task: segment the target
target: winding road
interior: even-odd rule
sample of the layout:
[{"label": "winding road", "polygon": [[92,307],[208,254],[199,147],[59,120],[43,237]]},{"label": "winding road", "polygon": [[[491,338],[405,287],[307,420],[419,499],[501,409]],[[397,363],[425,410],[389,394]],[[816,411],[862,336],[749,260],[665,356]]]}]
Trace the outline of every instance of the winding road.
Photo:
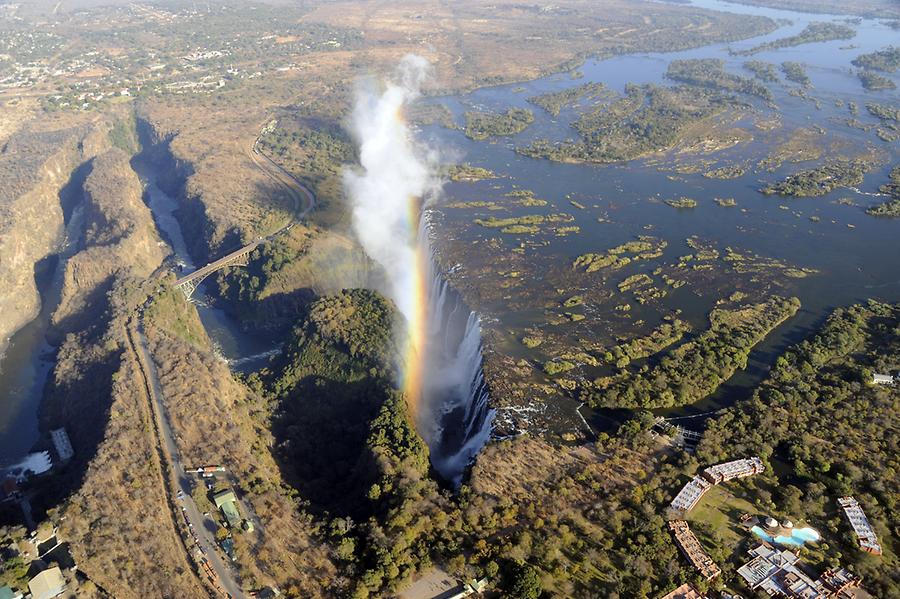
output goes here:
[{"label": "winding road", "polygon": [[290,230],[298,220],[306,217],[316,204],[314,194],[293,175],[279,165],[268,156],[258,150],[259,137],[257,137],[247,152],[249,158],[257,168],[261,170],[267,177],[286,190],[294,204],[294,217],[287,223],[272,233],[264,237],[260,237],[223,257],[211,262],[176,280],[173,285],[184,290],[187,297],[190,297],[197,285],[208,276],[219,269],[232,265],[245,258],[255,249],[259,246]]}]

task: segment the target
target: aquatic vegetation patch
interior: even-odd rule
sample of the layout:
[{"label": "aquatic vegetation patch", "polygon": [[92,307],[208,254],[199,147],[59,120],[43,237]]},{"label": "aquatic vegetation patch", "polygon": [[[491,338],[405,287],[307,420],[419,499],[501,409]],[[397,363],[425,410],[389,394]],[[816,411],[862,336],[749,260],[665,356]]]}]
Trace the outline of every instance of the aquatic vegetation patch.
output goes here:
[{"label": "aquatic vegetation patch", "polygon": [[682,197],[675,199],[668,199],[664,201],[664,203],[674,208],[679,209],[691,209],[696,208],[698,204],[697,201],[691,198]]},{"label": "aquatic vegetation patch", "polygon": [[800,306],[799,299],[774,296],[764,302],[729,308],[718,308],[711,311],[709,317],[710,327],[695,338],[678,346],[663,357],[657,365],[645,371],[634,372],[628,371],[609,377],[601,377],[586,387],[584,397],[593,406],[656,408],[691,404],[711,394],[737,370],[745,367],[750,350],[764,339],[773,329],[796,313]]},{"label": "aquatic vegetation patch", "polygon": [[653,279],[645,273],[637,273],[639,274],[632,275],[620,282],[617,286],[620,292],[626,292],[641,287],[652,285]]},{"label": "aquatic vegetation patch", "polygon": [[530,215],[515,217],[502,218],[490,217],[486,219],[475,219],[474,223],[486,228],[501,228],[519,225],[540,225],[545,223],[564,222],[570,222],[574,221],[574,217],[565,213],[557,213],[559,214],[539,215]]},{"label": "aquatic vegetation patch", "polygon": [[808,87],[811,86],[811,81],[806,72],[805,64],[793,61],[784,61],[781,66],[783,72],[789,81],[799,84],[804,87]]},{"label": "aquatic vegetation patch", "polygon": [[679,142],[688,128],[730,108],[742,109],[743,105],[716,91],[694,86],[681,86],[670,88],[652,85],[640,85],[628,84],[624,96],[611,103],[604,104],[582,115],[573,125],[580,136],[580,141],[552,142],[546,139],[537,140],[528,146],[516,149],[520,154],[535,158],[543,158],[563,162],[581,162],[608,163],[629,160],[654,152],[672,148]]},{"label": "aquatic vegetation patch", "polygon": [[475,201],[461,201],[453,202],[443,205],[447,208],[460,209],[485,208],[492,208],[496,207],[496,202],[492,201],[473,200]]},{"label": "aquatic vegetation patch", "polygon": [[515,190],[504,194],[508,197],[515,199],[515,203],[521,206],[532,207],[540,207],[548,205],[549,201],[542,199],[536,198],[533,191],[529,190]]},{"label": "aquatic vegetation patch", "polygon": [[610,249],[603,254],[593,253],[584,254],[577,257],[572,264],[573,269],[582,270],[586,273],[591,273],[606,268],[617,270],[637,260],[645,260],[660,257],[668,242],[649,236],[640,236],[638,240],[630,241]]},{"label": "aquatic vegetation patch", "polygon": [[766,62],[755,60],[743,62],[744,68],[754,73],[757,78],[763,81],[773,83],[778,82],[779,78],[774,65]]},{"label": "aquatic vegetation patch", "polygon": [[870,70],[875,70],[892,73],[900,69],[900,47],[891,46],[882,50],[861,55],[852,61],[852,64],[858,67]]},{"label": "aquatic vegetation patch", "polygon": [[604,361],[609,364],[613,364],[619,368],[623,368],[633,361],[646,358],[659,352],[673,345],[682,339],[686,333],[691,332],[691,326],[686,322],[674,317],[667,317],[666,321],[645,336],[624,340],[604,353]]},{"label": "aquatic vegetation patch", "polygon": [[452,165],[447,170],[447,176],[451,181],[460,182],[473,182],[497,178],[497,175],[492,171],[488,169],[480,167],[476,167],[466,163],[467,164]]},{"label": "aquatic vegetation patch", "polygon": [[771,91],[758,81],[726,72],[724,60],[711,58],[699,58],[695,59],[680,59],[671,61],[664,76],[668,78],[679,82],[731,92],[737,92],[757,96],[769,101],[773,98]]},{"label": "aquatic vegetation patch", "polygon": [[601,98],[608,98],[615,95],[602,83],[587,83],[582,85],[556,92],[539,95],[528,98],[529,102],[542,108],[555,117],[559,115],[563,108],[572,108],[578,103],[585,101],[594,101]]},{"label": "aquatic vegetation patch", "polygon": [[835,160],[811,169],[804,170],[789,176],[780,182],[772,183],[762,188],[761,192],[767,195],[776,195],[799,197],[812,197],[824,195],[837,188],[855,186],[862,182],[866,173],[875,166],[872,162],[864,160]]},{"label": "aquatic vegetation patch", "polygon": [[475,111],[466,111],[465,116],[465,135],[471,139],[478,141],[497,136],[512,136],[525,130],[534,120],[534,115],[530,110],[519,108],[510,108],[504,113],[495,113]]},{"label": "aquatic vegetation patch", "polygon": [[734,53],[740,55],[750,55],[760,52],[797,46],[808,43],[850,39],[856,36],[856,30],[849,26],[844,24],[828,22],[812,22],[798,34],[764,43],[749,49]]},{"label": "aquatic vegetation patch", "polygon": [[743,167],[735,165],[726,166],[713,169],[704,173],[703,177],[714,179],[732,179],[740,177],[745,174],[745,170]]},{"label": "aquatic vegetation patch", "polygon": [[858,70],[857,75],[863,87],[868,91],[892,90],[896,89],[896,85],[892,80],[888,78],[868,70]]}]

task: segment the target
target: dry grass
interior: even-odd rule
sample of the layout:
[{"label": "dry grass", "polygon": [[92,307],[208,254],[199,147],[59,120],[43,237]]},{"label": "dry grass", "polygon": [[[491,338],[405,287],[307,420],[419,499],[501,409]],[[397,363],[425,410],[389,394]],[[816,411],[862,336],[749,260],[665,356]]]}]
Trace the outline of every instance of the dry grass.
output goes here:
[{"label": "dry grass", "polygon": [[154,464],[154,447],[149,432],[151,425],[142,407],[147,400],[141,387],[141,377],[133,358],[127,356],[116,374],[112,392],[112,403],[104,439],[92,460],[81,487],[68,503],[61,529],[61,536],[69,541],[78,566],[95,582],[120,599],[151,597],[203,597],[206,593],[191,570],[180,542],[173,527],[170,512]]}]

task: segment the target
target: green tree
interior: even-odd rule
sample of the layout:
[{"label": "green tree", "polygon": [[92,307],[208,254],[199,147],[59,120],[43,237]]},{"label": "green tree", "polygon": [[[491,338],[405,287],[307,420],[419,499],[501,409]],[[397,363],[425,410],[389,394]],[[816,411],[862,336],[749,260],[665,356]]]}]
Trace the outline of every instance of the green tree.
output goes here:
[{"label": "green tree", "polygon": [[512,583],[509,590],[509,597],[516,599],[537,599],[542,594],[542,588],[539,576],[536,570],[528,564],[519,564],[514,571]]}]

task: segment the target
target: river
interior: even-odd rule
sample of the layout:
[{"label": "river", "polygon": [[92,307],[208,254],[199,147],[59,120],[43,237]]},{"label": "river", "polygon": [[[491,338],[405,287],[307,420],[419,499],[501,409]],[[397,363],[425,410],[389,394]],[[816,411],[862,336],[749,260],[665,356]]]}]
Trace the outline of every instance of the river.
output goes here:
[{"label": "river", "polygon": [[[706,179],[698,175],[683,175],[676,181],[642,161],[606,166],[561,164],[521,157],[513,148],[538,137],[571,138],[571,113],[556,120],[535,108],[536,123],[520,135],[499,143],[473,142],[457,132],[430,126],[423,131],[473,164],[507,174],[514,184],[531,189],[558,206],[567,205],[566,194],[601,199],[615,214],[612,226],[598,224],[595,213],[578,221],[583,233],[554,241],[545,251],[567,265],[578,254],[628,241],[652,224],[653,234],[672,241],[698,235],[820,270],[820,274],[794,282],[790,291],[802,299],[802,312],[778,329],[752,352],[748,368],[738,373],[714,395],[695,405],[659,412],[669,416],[688,416],[719,408],[746,396],[765,374],[777,354],[815,328],[832,308],[872,298],[900,302],[899,247],[895,221],[873,218],[832,201],[847,195],[865,204],[885,179],[888,166],[869,173],[859,193],[841,189],[822,198],[792,201],[789,211],[778,207],[786,201],[759,196],[756,172],[728,181]],[[694,0],[693,5],[721,11],[768,16],[779,21],[780,27],[771,34],[737,43],[717,44],[681,52],[626,55],[604,60],[588,60],[579,70],[584,76],[574,80],[564,73],[528,82],[481,89],[466,95],[439,99],[458,119],[470,107],[499,110],[514,106],[533,108],[525,98],[591,81],[601,82],[621,92],[627,82],[665,84],[663,77],[668,62],[677,58],[715,57],[724,59],[729,71],[748,75],[740,66],[746,58],[729,54],[729,48],[742,49],[799,32],[811,21],[846,21],[847,17],[751,7],[714,0]],[[58,302],[64,262],[78,247],[78,210],[67,214],[67,235],[57,257],[46,260],[35,273],[42,299],[40,315],[13,336],[0,364],[0,463],[26,454],[39,438],[38,411],[47,376],[54,364],[55,349],[47,340],[50,318]],[[898,104],[897,91],[864,93],[849,64],[852,57],[896,43],[897,32],[878,19],[861,19],[852,40],[810,44],[759,53],[752,58],[775,63],[790,60],[806,63],[814,86],[810,93],[822,102],[817,110],[809,100],[789,95],[783,86],[771,85],[785,125],[820,125],[850,140],[878,143],[871,134],[834,121],[849,116],[835,101],[879,101]],[[236,370],[249,371],[261,366],[277,350],[267,338],[245,333],[224,311],[210,306],[201,286],[195,300],[200,317],[217,350]],[[146,187],[146,198],[160,229],[184,269],[194,268],[174,213],[177,201],[158,188],[155,167],[139,158],[134,164]],[[734,197],[748,211],[726,210],[706,204],[685,215],[645,199],[661,194]],[[700,325],[716,297],[674,294],[687,318]],[[452,183],[446,188],[450,198],[471,199],[497,193],[492,181],[478,184]],[[529,316],[504,310],[503,305],[480,305],[468,302],[498,327]],[[575,402],[563,402],[558,408],[574,418]],[[877,123],[863,108],[857,118],[866,124]],[[604,414],[588,414],[596,427],[603,427]],[[794,167],[785,166],[770,177],[776,178]],[[676,257],[675,248],[670,246],[665,259]],[[821,220],[815,225],[809,222],[810,215]]]},{"label": "river", "polygon": [[[431,99],[449,108],[458,124],[467,110],[503,111],[513,106],[533,110],[535,122],[518,135],[483,141],[468,140],[462,132],[437,125],[423,127],[422,135],[465,162],[494,171],[501,179],[448,184],[447,201],[496,201],[504,211],[440,209],[449,246],[473,248],[499,232],[472,225],[472,219],[565,211],[574,215],[580,233],[529,244],[529,238],[502,238],[509,248],[521,245],[540,267],[519,274],[539,286],[549,270],[570,268],[575,256],[600,251],[649,234],[670,242],[661,259],[626,270],[616,281],[633,272],[646,272],[691,251],[682,242],[691,236],[803,267],[818,270],[818,274],[785,282],[776,292],[798,296],[803,304],[800,312],[766,338],[750,355],[749,364],[711,396],[691,406],[656,411],[666,417],[693,416],[720,409],[748,396],[765,376],[778,354],[813,331],[833,308],[867,300],[900,301],[900,247],[896,220],[869,217],[862,209],[837,203],[846,197],[864,207],[880,199],[874,196],[898,157],[897,145],[880,142],[871,131],[863,131],[845,122],[851,115],[869,127],[880,122],[865,111],[867,101],[898,105],[898,91],[865,92],[850,63],[856,56],[897,43],[897,32],[883,21],[752,7],[713,0],[695,0],[693,6],[737,13],[768,16],[780,24],[773,33],[740,42],[716,44],[680,52],[635,54],[585,62],[573,75],[562,73],[527,82],[483,88],[464,95]],[[788,93],[796,85],[767,84],[775,96],[780,124],[776,135],[798,127],[823,127],[821,160],[795,164],[787,162],[770,174],[748,167],[745,174],[730,180],[710,179],[698,173],[675,173],[648,159],[607,165],[567,164],[528,158],[514,151],[536,139],[564,140],[578,137],[570,125],[578,114],[565,108],[557,118],[528,102],[527,98],[595,81],[621,93],[628,83],[674,85],[664,77],[669,61],[685,58],[719,58],[725,62],[727,72],[752,77],[741,63],[753,59],[776,64],[786,61],[804,62],[813,85],[806,93],[820,102]],[[789,173],[820,163],[843,143],[874,147],[887,158],[868,174],[858,190],[842,188],[821,197],[795,199],[764,196],[757,191],[762,183],[779,180]],[[467,302],[485,316],[486,326],[506,337],[529,326],[545,326],[546,303],[522,307],[514,295],[482,304],[467,296]],[[706,316],[721,296],[710,290],[685,288],[670,293],[659,305],[635,306],[631,317],[654,324],[665,311],[676,309],[699,330],[706,326]],[[854,39],[806,44],[739,57],[730,52],[796,34],[815,21],[846,22],[858,32]],[[714,155],[716,159],[745,164],[765,151],[771,137],[763,135]],[[547,208],[510,208],[503,195],[518,188],[528,189],[551,203]],[[611,430],[627,412],[581,410],[596,429]],[[478,273],[484,250],[451,251],[450,260]],[[574,400],[549,401],[561,415],[560,432],[578,422]],[[659,200],[682,196],[697,198],[701,204],[694,210],[673,210]],[[525,358],[537,356],[513,341],[492,349]],[[591,314],[600,329],[617,318],[610,314]],[[711,198],[735,198],[739,208],[721,208]],[[859,104],[859,115],[852,115],[847,108],[850,101]],[[578,347],[583,328],[572,335],[572,347]],[[750,99],[756,111],[765,111],[765,103]],[[569,203],[574,198],[588,209],[576,210]],[[499,284],[502,278],[485,279],[484,285]],[[897,73],[886,75],[899,84]],[[691,423],[700,427],[703,417]]]}]

